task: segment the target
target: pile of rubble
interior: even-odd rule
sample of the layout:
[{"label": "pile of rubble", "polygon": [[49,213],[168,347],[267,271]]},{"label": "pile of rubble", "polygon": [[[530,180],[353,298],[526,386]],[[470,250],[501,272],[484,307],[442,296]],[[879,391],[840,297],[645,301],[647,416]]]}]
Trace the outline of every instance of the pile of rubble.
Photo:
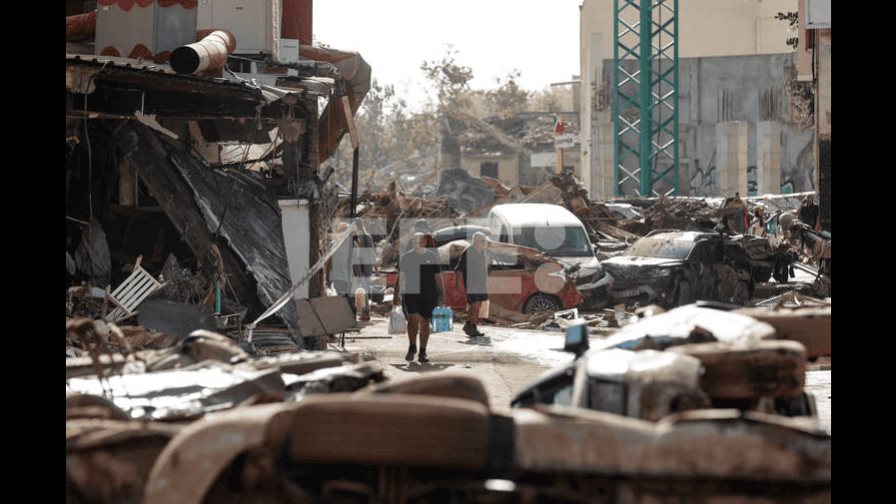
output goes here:
[{"label": "pile of rubble", "polygon": [[[602,384],[613,383],[635,400],[617,413],[618,394],[586,394],[598,402],[572,402],[557,408],[554,395],[541,393],[539,381],[517,394],[512,410],[494,408],[483,382],[473,375],[447,372],[426,373],[404,380],[390,381],[379,366],[346,352],[299,352],[254,359],[229,338],[200,330],[168,349],[66,361],[66,495],[70,502],[329,502],[334,495],[370,496],[419,495],[407,502],[433,502],[448,494],[473,503],[494,500],[486,482],[499,476],[516,483],[529,495],[587,502],[595,491],[585,483],[603,484],[614,495],[674,496],[679,500],[724,495],[789,495],[799,500],[830,500],[830,434],[809,411],[781,412],[778,404],[801,404],[807,358],[819,351],[796,342],[800,336],[785,329],[792,316],[764,322],[716,310],[685,307],[670,322],[653,306],[642,311],[640,323],[615,309],[588,320],[589,330],[604,324],[626,327],[572,364],[582,371],[551,375],[551,379],[588,379],[596,373],[618,373],[619,366],[599,366],[602,355],[628,366],[628,371]],[[67,323],[67,332],[96,331],[96,324],[86,319]],[[830,312],[814,332],[825,333],[830,356]],[[548,323],[562,329],[575,322],[559,316]],[[759,394],[772,401],[747,402]],[[725,407],[708,401],[726,399]]]},{"label": "pile of rubble", "polygon": [[102,320],[93,320],[86,318],[66,318],[66,357],[75,357],[96,356],[102,354],[128,354],[135,351],[150,349],[162,349],[174,346],[177,342],[177,338],[161,332],[149,330],[142,326],[126,325],[119,326],[113,323],[107,323]]}]

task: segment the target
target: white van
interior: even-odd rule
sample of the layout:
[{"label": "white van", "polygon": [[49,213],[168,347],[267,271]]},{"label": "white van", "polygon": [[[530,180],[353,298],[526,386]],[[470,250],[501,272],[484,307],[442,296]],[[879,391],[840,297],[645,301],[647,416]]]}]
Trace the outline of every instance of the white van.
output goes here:
[{"label": "white van", "polygon": [[493,207],[487,216],[487,225],[492,231],[492,238],[502,242],[527,246],[535,248],[556,259],[566,266],[580,265],[576,282],[578,290],[586,297],[585,305],[601,307],[606,301],[612,278],[604,272],[596,256],[584,225],[575,215],[562,206],[550,204],[501,204]]}]

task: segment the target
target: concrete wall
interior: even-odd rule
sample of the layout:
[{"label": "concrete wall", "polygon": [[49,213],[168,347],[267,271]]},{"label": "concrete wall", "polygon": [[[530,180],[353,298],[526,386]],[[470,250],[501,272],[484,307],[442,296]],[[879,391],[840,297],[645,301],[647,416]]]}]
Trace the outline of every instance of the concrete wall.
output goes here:
[{"label": "concrete wall", "polygon": [[817,40],[815,49],[817,52],[817,93],[816,93],[818,108],[817,116],[818,130],[820,138],[830,137],[831,133],[831,29],[817,30]]},{"label": "concrete wall", "polygon": [[757,122],[771,121],[780,123],[780,148],[781,190],[798,192],[814,190],[814,135],[811,128],[799,128],[790,116],[792,98],[784,89],[785,80],[793,77],[793,54],[779,54],[720,58],[704,58],[679,61],[680,75],[680,173],[682,194],[703,195],[715,194],[716,188],[706,185],[707,176],[714,170],[718,156],[714,134],[716,122],[741,121],[748,123],[747,163],[750,174],[750,195],[757,190],[755,170],[758,165]]},{"label": "concrete wall", "polygon": [[747,163],[748,123],[741,121],[732,121],[716,123],[717,176],[715,178],[715,189],[719,195],[732,196],[736,193],[744,196],[747,192],[747,175],[748,167]]},{"label": "concrete wall", "polygon": [[816,57],[817,70],[816,115],[816,121],[819,139],[816,151],[818,158],[818,171],[819,201],[822,225],[826,230],[831,230],[831,70],[831,29],[817,30]]},{"label": "concrete wall", "polygon": [[777,121],[761,121],[756,124],[757,146],[757,168],[756,172],[757,186],[757,194],[780,193],[781,169],[781,124]]},{"label": "concrete wall", "polygon": [[[601,56],[605,38],[599,33],[588,33],[582,30],[583,38],[587,40],[586,48],[580,53],[581,79],[579,94],[582,112],[597,110],[600,100],[599,92],[601,87],[603,67]],[[581,147],[580,156],[587,161],[580,164],[577,174],[590,194],[597,194],[601,192],[599,188],[600,182],[594,171],[589,168],[597,165],[599,147],[596,142],[597,114],[580,113],[580,137]]]},{"label": "concrete wall", "polygon": [[[784,53],[793,50],[785,44],[786,39],[796,35],[789,32],[788,22],[773,19],[778,12],[797,11],[798,0],[679,0],[679,58],[717,56]],[[613,59],[613,0],[584,0],[580,8],[580,54],[586,54],[589,47],[589,34],[602,34],[604,42],[600,59]]]},{"label": "concrete wall", "polygon": [[[716,125],[722,122],[737,121],[746,123],[747,137],[748,195],[758,190],[756,171],[758,164],[757,123],[761,121],[777,122],[780,128],[780,147],[781,193],[815,190],[814,159],[814,134],[810,125],[798,126],[792,118],[793,102],[798,99],[785,90],[785,81],[795,76],[793,53],[763,55],[696,58],[679,58],[679,195],[720,195],[717,176],[719,161]],[[592,196],[602,199],[612,197],[613,179],[612,75],[607,71],[614,64],[611,59],[600,62],[603,67],[601,88],[596,91],[598,98],[591,101],[591,110],[583,110],[582,123],[592,125],[588,137],[583,136],[583,150],[589,145],[596,159],[583,151],[583,169],[588,171],[590,162]]]}]

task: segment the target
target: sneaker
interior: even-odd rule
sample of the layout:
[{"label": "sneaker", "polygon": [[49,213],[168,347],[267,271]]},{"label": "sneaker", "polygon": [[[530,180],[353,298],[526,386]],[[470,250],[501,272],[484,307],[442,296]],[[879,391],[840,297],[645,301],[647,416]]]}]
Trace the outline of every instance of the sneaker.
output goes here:
[{"label": "sneaker", "polygon": [[[405,360],[409,362],[413,361],[416,353],[416,346],[412,344],[409,348],[407,353],[405,357]],[[421,355],[425,355],[424,352],[421,352]]]},{"label": "sneaker", "polygon": [[418,361],[421,363],[426,363],[430,362],[430,361],[427,356],[425,350],[421,350],[418,357]]}]

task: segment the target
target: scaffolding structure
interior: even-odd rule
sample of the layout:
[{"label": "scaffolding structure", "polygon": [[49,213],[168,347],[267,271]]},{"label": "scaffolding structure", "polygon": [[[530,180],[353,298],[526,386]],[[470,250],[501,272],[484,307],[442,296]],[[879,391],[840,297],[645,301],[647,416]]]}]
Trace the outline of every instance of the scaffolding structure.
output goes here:
[{"label": "scaffolding structure", "polygon": [[614,98],[613,102],[614,132],[614,186],[616,196],[628,195],[655,196],[676,194],[679,188],[678,41],[678,0],[614,0]]}]

